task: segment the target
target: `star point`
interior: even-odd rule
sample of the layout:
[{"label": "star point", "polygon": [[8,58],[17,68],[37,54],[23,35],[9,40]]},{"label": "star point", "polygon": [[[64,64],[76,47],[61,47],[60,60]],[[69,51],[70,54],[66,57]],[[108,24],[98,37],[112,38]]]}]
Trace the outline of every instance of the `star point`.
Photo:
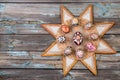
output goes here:
[{"label": "star point", "polygon": [[97,70],[96,65],[96,57],[94,52],[90,52],[89,54],[84,57],[86,58],[81,59],[81,61],[91,72],[95,75],[97,75],[97,72],[96,68]]},{"label": "star point", "polygon": [[101,37],[109,30],[111,30],[109,29],[113,27],[112,26],[116,23],[112,22],[100,22],[102,23],[97,23],[94,25],[100,37]]},{"label": "star point", "polygon": [[61,26],[60,24],[42,24],[41,26],[48,32],[55,38],[56,38],[57,32]]},{"label": "star point", "polygon": [[58,49],[58,45],[56,41],[52,43],[41,55],[44,56],[58,56],[62,55],[62,54],[59,48]]},{"label": "star point", "polygon": [[98,44],[98,47],[95,53],[104,54],[115,54],[116,52],[105,40],[101,39],[100,40]]},{"label": "star point", "polygon": [[77,62],[76,57],[75,59],[75,55],[71,55],[67,56],[63,56],[63,63],[64,61],[63,66],[63,73],[65,77],[66,75],[72,68],[73,66],[74,68],[74,66]]},{"label": "star point", "polygon": [[61,23],[64,25],[69,25],[71,19],[72,20],[74,18],[73,14],[64,6],[62,4],[61,9]]},{"label": "star point", "polygon": [[94,6],[90,5],[84,10],[86,11],[82,11],[84,12],[78,16],[80,17],[77,17],[83,22],[81,23],[85,24],[89,22],[91,22],[93,25],[93,7]]}]

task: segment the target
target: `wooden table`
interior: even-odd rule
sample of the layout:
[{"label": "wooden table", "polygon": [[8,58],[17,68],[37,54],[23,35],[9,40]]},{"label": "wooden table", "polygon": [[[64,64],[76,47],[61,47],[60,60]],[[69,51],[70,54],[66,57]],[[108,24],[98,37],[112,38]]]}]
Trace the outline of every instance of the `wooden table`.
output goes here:
[{"label": "wooden table", "polygon": [[[0,0],[0,75],[2,79],[0,80],[120,80],[120,0],[69,0],[71,1],[65,0],[57,0],[59,1],[51,0]],[[41,52],[43,52],[55,39],[43,29],[40,25],[40,24],[45,23],[60,23],[60,5],[64,5],[76,16],[78,16],[89,4],[93,4],[94,6],[94,21],[96,22],[109,21],[114,21],[115,23],[114,27],[103,37],[113,48],[117,50],[117,54],[111,55],[103,55],[97,54],[97,60],[98,74],[99,75],[95,76],[86,68],[79,62],[69,73],[65,78],[62,74],[62,66],[61,57],[41,57]]]}]

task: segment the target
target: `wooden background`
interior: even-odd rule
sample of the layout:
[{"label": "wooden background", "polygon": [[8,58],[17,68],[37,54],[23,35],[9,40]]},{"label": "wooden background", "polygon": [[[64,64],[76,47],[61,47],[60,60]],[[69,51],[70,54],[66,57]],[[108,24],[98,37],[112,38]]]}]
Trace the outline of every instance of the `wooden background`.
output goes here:
[{"label": "wooden background", "polygon": [[[120,0],[72,0],[68,1],[68,0],[37,0],[0,0],[0,75],[2,79],[0,80],[120,80]],[[108,32],[106,34],[103,38],[111,45],[113,46],[113,48],[117,50],[117,54],[111,55],[103,55],[97,54],[97,60],[98,74],[96,77],[79,62],[77,64],[69,73],[66,77],[63,77],[62,72],[62,66],[61,57],[41,57],[40,55],[54,40],[54,38],[45,31],[40,25],[40,24],[45,23],[60,23],[60,8],[59,10],[60,5],[64,5],[76,16],[78,16],[89,4],[93,4],[94,6],[94,21],[96,22],[109,21],[115,21],[115,24],[113,28]]]}]

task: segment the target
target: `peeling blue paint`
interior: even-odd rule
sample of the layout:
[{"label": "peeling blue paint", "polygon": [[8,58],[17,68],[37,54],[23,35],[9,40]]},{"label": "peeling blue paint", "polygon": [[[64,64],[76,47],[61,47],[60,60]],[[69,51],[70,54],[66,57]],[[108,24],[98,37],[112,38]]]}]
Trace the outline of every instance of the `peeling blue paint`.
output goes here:
[{"label": "peeling blue paint", "polygon": [[10,64],[14,67],[18,67],[20,65],[18,64],[12,63]]},{"label": "peeling blue paint", "polygon": [[34,68],[54,68],[54,66],[46,64],[30,64],[29,66],[33,67]]},{"label": "peeling blue paint", "polygon": [[26,66],[21,66],[23,65],[19,64],[12,63],[12,65],[11,63],[12,67],[17,68],[26,68]]},{"label": "peeling blue paint", "polygon": [[35,29],[36,29],[36,24],[23,24],[24,27],[29,27]]},{"label": "peeling blue paint", "polygon": [[10,16],[1,16],[0,20],[7,21],[20,20],[20,19]]},{"label": "peeling blue paint", "polygon": [[118,54],[115,54],[115,56],[120,56],[120,53],[116,53]]},{"label": "peeling blue paint", "polygon": [[5,75],[5,72],[1,71],[0,72],[0,76],[3,75]]},{"label": "peeling blue paint", "polygon": [[28,52],[24,51],[8,51],[7,53],[12,56],[29,56]]},{"label": "peeling blue paint", "polygon": [[8,46],[8,50],[13,50],[14,48],[14,46],[10,44]]},{"label": "peeling blue paint", "polygon": [[3,26],[6,28],[6,32],[9,34],[17,33],[15,27],[9,26]]},{"label": "peeling blue paint", "polygon": [[104,6],[100,3],[95,3],[95,7],[96,5],[101,11],[102,12],[97,12],[99,16],[104,17],[107,12],[108,14],[108,8]]},{"label": "peeling blue paint", "polygon": [[24,68],[28,66],[30,66],[28,65],[32,62],[28,61],[26,62],[22,64],[21,63],[21,67],[25,67]]},{"label": "peeling blue paint", "polygon": [[[38,55],[42,54],[40,53],[42,52],[37,52],[39,53],[31,54],[32,58],[40,57]],[[37,55],[36,56],[36,54],[37,54]]]},{"label": "peeling blue paint", "polygon": [[20,44],[23,43],[19,40],[15,39],[10,43],[13,44],[15,46],[16,44]]},{"label": "peeling blue paint", "polygon": [[38,24],[46,23],[44,21],[40,20],[39,19]]},{"label": "peeling blue paint", "polygon": [[5,10],[5,4],[0,3],[0,12],[1,12]]},{"label": "peeling blue paint", "polygon": [[28,67],[33,68],[56,68],[54,66],[46,64],[40,64],[32,63],[29,61],[27,61],[21,64],[16,64],[12,63],[13,68],[14,67],[16,67],[19,68],[17,67],[22,68],[30,68]]},{"label": "peeling blue paint", "polygon": [[14,63],[10,64],[14,67],[19,68],[24,68],[28,67],[31,62],[30,61],[26,61],[26,62],[19,64]]},{"label": "peeling blue paint", "polygon": [[63,78],[65,79],[63,80],[73,80],[72,76],[69,74]]},{"label": "peeling blue paint", "polygon": [[119,9],[120,9],[120,5],[119,5],[115,3],[110,3],[112,4],[108,4],[112,6],[112,8]]}]

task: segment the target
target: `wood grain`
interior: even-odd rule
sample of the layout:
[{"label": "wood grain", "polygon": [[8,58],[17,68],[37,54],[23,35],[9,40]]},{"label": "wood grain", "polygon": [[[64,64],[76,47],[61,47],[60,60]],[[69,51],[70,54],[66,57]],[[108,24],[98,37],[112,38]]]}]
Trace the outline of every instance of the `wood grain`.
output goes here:
[{"label": "wood grain", "polygon": [[[47,69],[62,69],[62,63],[61,59],[59,60],[26,60],[22,59],[24,60],[0,60],[0,68],[32,68]],[[120,67],[119,68],[120,65],[120,61],[116,62],[118,61],[113,62],[111,61],[97,61],[97,68],[100,69],[118,69],[119,71]],[[87,69],[82,63],[78,62],[73,68],[74,69]]]},{"label": "wood grain", "polygon": [[12,2],[17,3],[23,2],[26,3],[24,2],[31,3],[38,3],[38,2],[42,3],[46,2],[49,3],[47,2],[52,3],[50,2],[56,3],[60,3],[58,2],[63,3],[64,1],[64,3],[68,2],[69,3],[73,2],[71,3],[75,3],[78,2],[76,3],[81,2],[120,2],[119,0],[1,0],[0,2],[5,2],[5,3],[10,2],[14,3]]},{"label": "wood grain", "polygon": [[[29,51],[43,51],[54,41],[56,40],[50,35],[0,35],[0,50],[17,50],[26,51],[24,50]],[[112,47],[118,51],[120,50],[120,44],[119,46],[120,42],[120,35],[108,35],[104,36],[104,38],[111,46],[112,44]]]},{"label": "wood grain", "polygon": [[[36,0],[0,0],[0,80],[119,80],[120,78],[120,26],[120,0],[68,0]],[[62,72],[62,60],[61,62],[62,57],[58,56],[54,57],[41,57],[41,53],[55,40],[50,34],[43,29],[40,25],[44,23],[60,23],[60,5],[64,5],[76,16],[78,16],[89,4],[93,4],[94,6],[94,19],[95,23],[97,22],[110,21],[114,21],[115,23],[114,27],[109,31],[106,34],[103,38],[104,39],[115,49],[117,50],[117,54],[113,54],[107,55],[97,54],[96,58],[97,60],[98,74],[97,76],[93,76],[86,67],[79,62],[77,63],[73,69],[69,73],[66,77],[63,77]]]},{"label": "wood grain", "polygon": [[[44,16],[40,15],[40,17],[41,21],[37,21],[34,17],[34,21],[24,20],[18,19],[20,20],[7,20],[1,19],[0,24],[0,34],[48,34],[48,32],[43,29],[40,25],[43,23],[60,23],[60,17],[56,16],[52,17],[54,16],[49,17],[51,16]],[[114,19],[110,18],[111,19],[107,18],[95,18],[94,20],[95,22],[93,23],[97,23],[105,21],[108,22],[108,21],[111,22],[115,22],[115,24],[112,28],[112,29],[107,32],[106,34],[120,34],[120,30],[119,28],[120,22],[119,24],[120,20],[120,19],[116,19],[112,18]]]},{"label": "wood grain", "polygon": [[[13,3],[9,4],[5,3],[1,3],[3,4],[0,4],[1,7],[0,8],[1,19],[6,19],[19,20],[17,19],[26,20],[32,20],[37,19],[35,20],[41,21],[40,17],[39,17],[40,15],[45,16],[54,16],[58,15],[56,16],[60,15],[60,7],[61,5],[65,5],[73,14],[77,16],[81,13],[82,13],[83,9],[84,11],[85,9],[90,3],[74,3],[76,4],[72,3],[61,3],[55,4],[57,3],[46,4],[48,3],[40,4],[39,3],[33,4],[26,3],[21,4]],[[94,17],[97,18],[120,18],[120,9],[119,11],[120,7],[120,3],[92,3],[92,4],[94,7]]]},{"label": "wood grain", "polygon": [[63,70],[49,70],[33,69],[25,69],[27,70],[21,69],[2,69],[1,72],[1,76],[3,79],[4,80],[80,80],[78,79],[83,80],[118,80],[120,79],[119,75],[120,77],[119,73],[120,75],[120,71],[116,70],[99,70],[98,75],[96,76],[92,75],[88,70],[71,70],[69,74],[65,77],[63,77],[62,73],[61,75],[62,71]]},{"label": "wood grain", "polygon": [[[42,57],[41,54],[42,52],[37,51],[39,52],[35,51],[0,51],[0,60],[40,60],[38,61],[42,60],[42,61],[46,60],[44,61],[49,60],[47,61],[52,60],[56,61],[54,60],[60,60],[61,58],[61,56],[47,57]],[[101,54],[96,54],[96,59],[99,61],[110,61],[115,62],[116,61],[120,61],[120,53],[119,52],[116,54],[108,54],[110,55],[105,54],[107,55],[103,54],[105,55]]]}]

